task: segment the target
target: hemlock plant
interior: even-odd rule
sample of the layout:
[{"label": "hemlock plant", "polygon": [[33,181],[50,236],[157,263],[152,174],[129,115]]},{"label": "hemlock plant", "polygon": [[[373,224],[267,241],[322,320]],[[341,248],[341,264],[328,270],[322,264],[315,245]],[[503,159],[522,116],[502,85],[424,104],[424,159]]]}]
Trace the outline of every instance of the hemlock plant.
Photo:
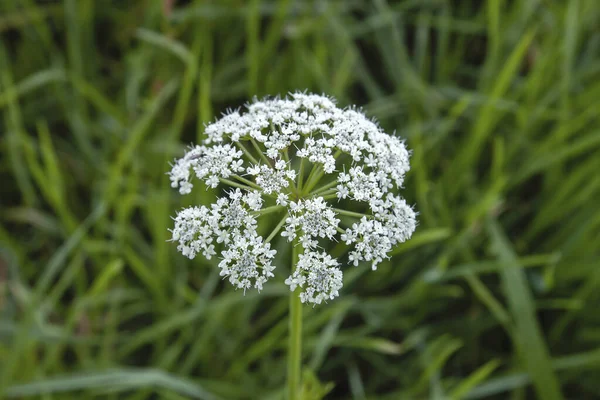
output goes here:
[{"label": "hemlock plant", "polygon": [[[291,333],[290,337],[289,398],[296,398],[299,383],[301,304],[297,302],[318,304],[337,297],[343,284],[343,275],[340,261],[329,254],[332,245],[341,242],[348,247],[347,263],[354,266],[364,261],[370,263],[374,271],[394,247],[410,238],[416,227],[416,213],[397,193],[409,168],[409,153],[401,140],[384,132],[377,124],[355,108],[339,109],[330,97],[294,92],[287,98],[264,99],[247,105],[245,112],[231,111],[205,129],[206,138],[201,145],[194,146],[175,162],[169,175],[173,186],[182,194],[191,193],[194,177],[204,181],[211,188],[223,187],[222,196],[211,206],[190,207],[177,212],[171,240],[178,242],[178,251],[192,259],[200,253],[208,259],[220,255],[220,274],[236,287],[245,290],[253,288],[259,289],[278,272],[273,262],[276,253],[270,243],[278,234],[293,243],[291,274],[284,281],[291,289],[290,309]],[[258,233],[261,216],[280,214],[280,221],[265,238]]]}]

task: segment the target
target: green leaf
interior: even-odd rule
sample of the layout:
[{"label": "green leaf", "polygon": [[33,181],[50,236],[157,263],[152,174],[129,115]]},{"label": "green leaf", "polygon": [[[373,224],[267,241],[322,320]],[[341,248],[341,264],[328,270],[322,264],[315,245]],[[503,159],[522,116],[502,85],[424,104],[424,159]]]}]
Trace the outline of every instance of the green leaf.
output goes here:
[{"label": "green leaf", "polygon": [[487,223],[486,227],[492,243],[493,249],[500,261],[504,264],[504,268],[500,271],[500,275],[511,315],[514,322],[514,331],[512,337],[518,353],[524,365],[532,380],[539,397],[545,400],[559,400],[563,398],[558,380],[550,364],[550,356],[537,318],[536,311],[532,296],[525,274],[511,245],[497,222],[490,219]]},{"label": "green leaf", "polygon": [[121,392],[151,388],[168,390],[194,399],[209,400],[216,400],[220,398],[209,392],[199,385],[190,381],[164,372],[156,369],[113,369],[105,371],[95,371],[62,377],[51,378],[9,387],[5,393],[8,398],[18,398],[26,396],[37,396],[56,393],[65,393],[77,391],[85,391],[102,392],[108,390],[115,392]]}]

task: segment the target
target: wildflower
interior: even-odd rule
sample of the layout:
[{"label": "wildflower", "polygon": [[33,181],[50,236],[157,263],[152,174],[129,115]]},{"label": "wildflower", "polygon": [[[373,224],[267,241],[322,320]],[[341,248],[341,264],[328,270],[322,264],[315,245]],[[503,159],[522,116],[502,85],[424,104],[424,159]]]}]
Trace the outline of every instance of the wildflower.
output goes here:
[{"label": "wildflower", "polygon": [[[183,157],[175,162],[169,174],[172,186],[182,194],[190,194],[196,177],[212,188],[228,188],[211,207],[191,207],[180,211],[176,216],[172,236],[182,254],[190,258],[200,254],[209,259],[220,251],[220,273],[236,287],[245,290],[252,288],[260,289],[274,274],[275,250],[271,249],[270,241],[279,234],[301,248],[297,264],[285,282],[293,292],[299,286],[301,301],[316,304],[335,298],[342,287],[342,273],[339,261],[326,252],[329,242],[341,242],[348,246],[348,263],[353,266],[365,261],[375,269],[396,245],[410,238],[416,227],[416,213],[397,193],[409,168],[409,154],[402,140],[382,131],[380,127],[356,109],[339,109],[330,97],[295,92],[288,98],[265,99],[246,105],[246,112],[232,111],[205,128],[207,137],[202,144],[191,147]],[[276,212],[282,220],[265,239],[258,233],[261,216]]]}]

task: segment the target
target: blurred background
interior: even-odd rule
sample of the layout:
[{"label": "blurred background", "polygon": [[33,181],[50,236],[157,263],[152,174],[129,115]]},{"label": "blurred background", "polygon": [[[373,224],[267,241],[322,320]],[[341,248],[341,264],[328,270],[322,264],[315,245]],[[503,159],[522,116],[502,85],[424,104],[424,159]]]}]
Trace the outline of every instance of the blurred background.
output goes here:
[{"label": "blurred background", "polygon": [[284,393],[288,292],[281,275],[261,293],[236,291],[219,277],[216,265],[200,257],[190,263],[167,239],[176,209],[205,201],[201,190],[183,198],[168,185],[169,162],[202,137],[204,124],[257,96],[303,90],[335,96],[341,106],[359,105],[387,131],[407,139],[412,166],[402,194],[420,212],[417,232],[375,273],[366,265],[346,269],[342,296],[327,305],[305,308],[305,399],[599,399],[600,391],[600,3],[596,0],[563,0],[185,1],[1,0],[0,15],[0,399],[281,399]]}]

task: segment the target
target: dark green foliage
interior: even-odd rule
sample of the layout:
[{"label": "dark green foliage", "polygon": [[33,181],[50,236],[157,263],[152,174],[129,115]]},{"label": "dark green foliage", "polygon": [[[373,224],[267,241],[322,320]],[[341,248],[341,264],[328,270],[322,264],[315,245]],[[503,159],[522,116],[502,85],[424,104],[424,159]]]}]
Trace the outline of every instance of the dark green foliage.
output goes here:
[{"label": "dark green foliage", "polygon": [[392,259],[373,273],[367,265],[346,269],[344,290],[336,302],[305,310],[305,393],[336,399],[573,399],[596,398],[600,392],[600,36],[598,0],[256,1],[186,1],[2,0],[0,10],[0,398],[70,399],[91,398],[122,399],[278,399],[284,394],[287,297],[283,271],[261,294],[236,292],[219,277],[215,262],[185,260],[167,239],[176,208],[211,201],[202,187],[186,198],[168,186],[168,162],[201,137],[204,125],[229,107],[238,107],[252,97],[304,89],[336,96],[341,105],[359,104],[388,131],[403,136],[412,152],[412,166],[403,194],[418,209],[420,224],[413,239],[397,248]]}]

